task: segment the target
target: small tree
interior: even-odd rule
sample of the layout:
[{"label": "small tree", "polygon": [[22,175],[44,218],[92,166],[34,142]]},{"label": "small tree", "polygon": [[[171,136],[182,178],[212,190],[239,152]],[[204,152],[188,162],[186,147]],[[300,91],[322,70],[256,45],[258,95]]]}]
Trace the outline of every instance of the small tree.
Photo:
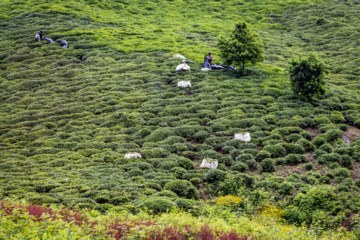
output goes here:
[{"label": "small tree", "polygon": [[235,30],[231,33],[230,38],[220,37],[218,40],[218,46],[221,52],[221,56],[225,61],[227,65],[234,63],[240,67],[241,71],[245,72],[245,64],[249,62],[253,64],[264,60],[263,51],[263,45],[261,40],[257,39],[258,34],[249,28],[245,22],[241,22],[235,25]]},{"label": "small tree", "polygon": [[318,57],[316,53],[311,53],[307,58],[303,58],[295,59],[291,61],[289,70],[292,89],[294,93],[299,96],[303,99],[307,101],[311,100],[315,96],[319,96],[325,94],[325,83],[324,76],[327,71],[327,67]]}]

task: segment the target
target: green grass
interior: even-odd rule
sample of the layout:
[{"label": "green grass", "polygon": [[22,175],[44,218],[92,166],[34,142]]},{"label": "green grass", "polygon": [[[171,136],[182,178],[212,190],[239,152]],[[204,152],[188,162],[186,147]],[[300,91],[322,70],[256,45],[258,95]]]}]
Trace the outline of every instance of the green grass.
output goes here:
[{"label": "green grass", "polygon": [[[332,200],[338,207],[336,212],[325,211],[323,223],[319,214],[312,217],[319,222],[320,229],[336,228],[342,225],[355,229],[358,223],[354,220],[351,226],[345,224],[360,211],[358,192],[359,143],[354,143],[360,135],[356,127],[359,118],[358,47],[357,32],[359,20],[355,17],[359,10],[358,2],[326,1],[173,1],[66,1],[51,2],[41,1],[1,1],[0,10],[0,198],[25,199],[33,203],[62,204],[76,208],[94,208],[104,211],[118,205],[135,212],[148,197],[167,197],[173,202],[178,198],[176,194],[163,188],[171,180],[186,180],[198,189],[202,199],[209,199],[219,195],[221,190],[243,187],[238,193],[249,197],[247,205],[241,206],[240,215],[251,215],[257,209],[268,204],[279,204],[289,215],[296,204],[295,197],[323,185],[330,185],[337,198]],[[200,72],[203,53],[214,52],[214,63],[221,63],[215,41],[219,35],[228,35],[238,20],[245,20],[259,33],[265,45],[265,62],[250,67],[248,76],[239,76],[237,72],[218,71]],[[304,102],[292,95],[286,70],[290,58],[316,50],[319,55],[332,69],[327,78],[328,94],[310,103]],[[342,168],[341,155],[337,166],[319,164],[307,150],[313,148],[297,138],[315,139],[308,131],[316,132],[317,128],[333,148],[347,148],[337,134],[347,130],[353,143],[349,151],[354,165],[349,174]],[[226,188],[227,181],[213,182],[205,180],[209,170],[185,168],[184,162],[189,160],[198,165],[204,157],[218,159],[227,179],[238,178],[238,186]],[[45,42],[35,42],[34,35],[41,29],[52,39],[66,39],[70,45],[69,49]],[[259,161],[244,174],[229,170],[239,155],[245,164],[252,156]],[[277,170],[273,174],[259,173],[260,153],[268,159],[265,146]],[[191,60],[191,72],[176,73],[175,68],[181,61],[170,56],[175,53],[183,54]],[[253,140],[246,145],[232,140],[235,133],[250,132]],[[304,154],[306,162],[298,161],[295,166],[285,160],[286,154]],[[133,151],[140,152],[145,158],[128,160],[123,155]],[[184,89],[176,87],[179,80],[191,80],[192,88]],[[315,165],[312,171],[303,170],[308,161]],[[183,196],[191,196],[191,190],[185,188]],[[195,208],[201,203],[194,201]],[[324,181],[325,174],[330,180]]]}]

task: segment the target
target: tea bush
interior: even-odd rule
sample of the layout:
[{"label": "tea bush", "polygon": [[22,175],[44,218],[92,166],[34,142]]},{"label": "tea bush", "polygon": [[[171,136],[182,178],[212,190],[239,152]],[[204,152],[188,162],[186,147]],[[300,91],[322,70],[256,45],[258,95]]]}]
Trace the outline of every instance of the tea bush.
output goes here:
[{"label": "tea bush", "polygon": [[270,172],[275,172],[276,170],[272,159],[268,158],[266,159],[264,159],[260,164],[260,169],[259,169],[261,173],[265,172],[272,173]]}]

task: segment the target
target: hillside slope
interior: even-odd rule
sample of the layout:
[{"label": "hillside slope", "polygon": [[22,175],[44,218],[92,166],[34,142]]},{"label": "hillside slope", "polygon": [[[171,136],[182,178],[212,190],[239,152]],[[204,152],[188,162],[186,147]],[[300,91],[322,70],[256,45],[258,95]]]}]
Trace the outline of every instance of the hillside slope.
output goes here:
[{"label": "hillside slope", "polygon": [[[195,216],[203,215],[201,201],[228,194],[240,196],[244,201],[235,210],[239,215],[251,216],[272,204],[284,209],[283,219],[292,224],[315,226],[321,231],[342,226],[353,230],[357,229],[360,206],[359,189],[360,135],[358,65],[359,61],[358,26],[359,1],[354,1],[231,1],[95,1],[5,1],[0,4],[0,198],[25,199],[31,203],[67,205],[76,208],[90,208],[105,212],[115,207],[135,213],[142,209],[164,212],[174,207],[183,208]],[[210,51],[215,53],[214,61],[221,64],[215,42],[219,35],[228,35],[237,20],[245,20],[259,33],[265,45],[265,63],[249,67],[249,75],[243,76],[231,71],[200,72],[203,54]],[[327,75],[328,91],[325,96],[310,103],[304,102],[292,95],[286,70],[289,59],[315,50],[331,68],[331,73]],[[34,35],[41,29],[52,39],[67,39],[71,48],[63,49],[60,45],[34,41]],[[191,60],[191,72],[174,72],[180,60],[170,57],[175,53],[183,54]],[[204,157],[219,160],[219,171],[197,168]],[[252,139],[250,143],[233,140],[234,133],[250,132]],[[276,171],[272,173],[260,173],[262,162],[275,165]],[[125,159],[124,154],[135,151],[141,153],[142,159]],[[177,82],[183,80],[192,81],[192,88],[177,88]],[[342,139],[345,132],[352,145],[345,144]]]}]

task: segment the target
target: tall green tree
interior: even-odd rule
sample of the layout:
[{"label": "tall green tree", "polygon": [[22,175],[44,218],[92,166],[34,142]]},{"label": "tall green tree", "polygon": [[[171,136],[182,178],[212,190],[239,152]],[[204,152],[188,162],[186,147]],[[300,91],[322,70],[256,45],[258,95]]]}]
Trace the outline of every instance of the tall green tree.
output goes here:
[{"label": "tall green tree", "polygon": [[239,66],[241,71],[245,72],[245,64],[250,62],[253,64],[260,62],[264,60],[263,51],[263,45],[262,41],[258,38],[258,34],[254,31],[248,27],[247,23],[243,22],[240,22],[235,25],[235,29],[231,34],[229,38],[221,37],[218,40],[218,46],[221,53],[221,57],[226,61],[224,62],[228,65],[235,63],[235,65]]},{"label": "tall green tree", "polygon": [[294,93],[303,99],[307,101],[311,100],[315,96],[320,96],[326,93],[325,85],[326,83],[324,77],[327,72],[328,67],[319,59],[316,53],[311,53],[307,58],[300,57],[297,59],[293,59],[290,63],[289,69],[290,75],[291,86]]}]

